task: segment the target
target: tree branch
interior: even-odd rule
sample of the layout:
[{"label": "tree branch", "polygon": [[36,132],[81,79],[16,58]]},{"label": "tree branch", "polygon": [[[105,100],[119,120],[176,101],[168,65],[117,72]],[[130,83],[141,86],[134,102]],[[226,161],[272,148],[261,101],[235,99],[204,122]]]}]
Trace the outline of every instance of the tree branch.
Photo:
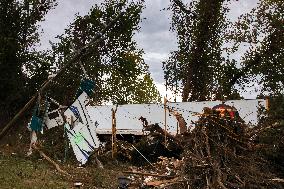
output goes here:
[{"label": "tree branch", "polygon": [[180,1],[182,0],[173,0],[173,1],[184,13],[189,14],[191,13],[191,11],[187,9],[185,5]]}]

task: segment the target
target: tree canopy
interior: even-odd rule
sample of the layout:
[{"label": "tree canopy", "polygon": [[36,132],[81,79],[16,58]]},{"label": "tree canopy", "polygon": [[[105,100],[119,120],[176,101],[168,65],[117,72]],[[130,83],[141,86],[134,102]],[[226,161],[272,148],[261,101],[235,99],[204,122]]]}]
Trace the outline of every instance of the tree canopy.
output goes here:
[{"label": "tree canopy", "polygon": [[258,83],[260,90],[258,91],[273,95],[283,93],[284,75],[284,61],[283,56],[284,48],[284,26],[283,22],[284,18],[284,1],[268,0],[261,0],[256,8],[250,12],[241,16],[237,22],[232,25],[232,30],[228,33],[227,38],[233,42],[233,52],[238,50],[244,43],[248,45],[249,49],[242,58],[240,63],[241,67],[230,81],[233,85],[237,82],[241,83],[246,86],[251,87],[250,83],[253,84]]},{"label": "tree canopy", "polygon": [[[6,111],[12,113],[24,104],[25,100],[35,91],[33,84],[39,82],[35,80],[39,74],[44,74],[39,78],[47,77],[47,71],[48,67],[45,60],[41,62],[44,53],[37,51],[35,46],[39,41],[39,22],[43,20],[48,11],[53,8],[56,4],[55,0],[47,1],[23,0],[24,1],[8,0],[0,0],[0,73],[0,91],[1,103],[0,101],[1,112]],[[29,75],[29,70],[33,70],[31,75]]]},{"label": "tree canopy", "polygon": [[[105,40],[96,47],[90,49],[82,56],[80,60],[87,73],[88,77],[94,81],[96,86],[94,97],[96,103],[99,104],[106,102],[111,102],[116,104],[137,103],[148,103],[160,101],[160,97],[148,70],[148,66],[142,58],[143,50],[137,48],[137,44],[133,39],[134,34],[139,31],[139,24],[141,20],[141,13],[144,7],[144,1],[129,2],[127,1],[114,1],[110,0],[98,5],[94,5],[86,16],[76,16],[74,21],[65,31],[63,35],[58,36],[60,41],[53,45],[53,54],[56,67],[62,67],[65,63],[65,57],[73,51],[72,49],[79,49],[85,45],[94,38],[103,27],[122,11],[126,12],[111,29],[107,31],[104,36]],[[75,94],[81,80],[85,76],[79,64],[76,64],[66,71],[65,75],[58,82],[60,85],[60,91],[65,91],[69,94]],[[67,95],[71,101],[70,95]]]},{"label": "tree canopy", "polygon": [[178,40],[178,51],[172,52],[170,57],[164,64],[165,78],[170,89],[180,91],[182,92],[182,97],[183,101],[202,100],[212,99],[212,96],[218,92],[220,85],[223,86],[220,82],[220,77],[225,76],[224,71],[225,65],[222,66],[222,52],[221,48],[224,43],[223,35],[224,36],[223,30],[226,28],[226,23],[225,16],[228,9],[222,5],[226,0],[208,0],[193,1],[186,5],[179,0],[174,0],[171,5],[171,9],[173,13],[172,22],[173,30],[176,31]]},{"label": "tree canopy", "polygon": [[[170,8],[173,12],[172,21],[173,31],[176,32],[178,40],[178,50],[171,53],[170,57],[164,64],[165,79],[169,88],[178,92],[182,93],[183,101],[187,101],[217,99],[219,100],[240,98],[240,93],[249,88],[256,86],[260,88],[259,92],[265,92],[268,94],[283,93],[283,7],[284,9],[283,1],[261,0],[256,8],[246,14],[241,15],[235,23],[230,22],[227,15],[230,1],[224,0],[213,0],[207,1],[203,0],[193,1],[189,4],[185,4],[179,0],[173,0]],[[228,58],[233,54],[243,47],[244,44],[250,46],[249,50],[238,60]]]}]

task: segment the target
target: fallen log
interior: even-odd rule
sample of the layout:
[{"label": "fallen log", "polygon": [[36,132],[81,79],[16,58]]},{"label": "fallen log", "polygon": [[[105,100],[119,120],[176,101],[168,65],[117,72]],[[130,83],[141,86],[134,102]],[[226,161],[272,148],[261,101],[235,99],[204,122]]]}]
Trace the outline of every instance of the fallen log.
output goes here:
[{"label": "fallen log", "polygon": [[284,183],[284,179],[276,178],[272,179],[269,179],[269,180],[278,182],[283,183]]},{"label": "fallen log", "polygon": [[128,174],[133,174],[146,176],[161,177],[170,178],[174,178],[177,176],[166,175],[162,175],[150,173],[137,172],[127,171],[123,171],[123,173]]},{"label": "fallen log", "polygon": [[158,186],[172,184],[180,182],[178,180],[178,178],[172,178],[174,179],[166,180],[162,180],[150,181],[145,184],[147,186],[155,186],[153,187]]},{"label": "fallen log", "polygon": [[65,171],[61,169],[59,165],[49,157],[42,151],[36,146],[34,144],[33,148],[38,151],[41,156],[49,162],[54,165],[57,170],[57,171],[66,176],[72,177],[70,174]]}]

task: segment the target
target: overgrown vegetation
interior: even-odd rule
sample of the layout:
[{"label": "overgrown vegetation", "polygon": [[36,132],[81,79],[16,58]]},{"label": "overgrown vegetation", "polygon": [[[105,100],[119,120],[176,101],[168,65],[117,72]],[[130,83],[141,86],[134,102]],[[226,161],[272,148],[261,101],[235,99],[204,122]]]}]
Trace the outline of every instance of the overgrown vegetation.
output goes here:
[{"label": "overgrown vegetation", "polygon": [[1,167],[0,178],[1,188],[5,189],[14,188],[21,188],[25,189],[32,188],[42,188],[46,189],[53,188],[75,188],[75,182],[81,182],[84,188],[115,188],[117,185],[117,175],[123,174],[120,172],[126,167],[114,165],[109,165],[105,167],[107,169],[99,169],[93,165],[89,165],[85,168],[80,168],[80,169],[75,166],[66,164],[61,167],[66,170],[73,175],[73,178],[69,178],[61,175],[56,172],[53,167],[42,159],[29,159],[21,157],[17,155],[0,155],[0,169]]}]

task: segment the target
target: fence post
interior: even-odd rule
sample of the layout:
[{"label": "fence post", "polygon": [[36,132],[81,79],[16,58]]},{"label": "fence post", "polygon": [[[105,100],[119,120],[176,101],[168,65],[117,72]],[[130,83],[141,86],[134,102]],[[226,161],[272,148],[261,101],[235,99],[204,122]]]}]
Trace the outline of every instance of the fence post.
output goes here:
[{"label": "fence post", "polygon": [[115,158],[117,152],[116,139],[116,116],[115,116],[117,109],[117,105],[115,109],[112,108],[111,111],[112,109],[112,158]]},{"label": "fence post", "polygon": [[269,111],[270,107],[270,99],[268,95],[265,100],[266,100],[266,110]]},{"label": "fence post", "polygon": [[165,142],[165,146],[167,146],[167,134],[166,136],[167,130],[167,114],[166,116],[167,112],[167,107],[166,106],[167,100],[165,96],[164,99],[164,118],[165,124],[164,125],[165,133],[164,131]]}]

